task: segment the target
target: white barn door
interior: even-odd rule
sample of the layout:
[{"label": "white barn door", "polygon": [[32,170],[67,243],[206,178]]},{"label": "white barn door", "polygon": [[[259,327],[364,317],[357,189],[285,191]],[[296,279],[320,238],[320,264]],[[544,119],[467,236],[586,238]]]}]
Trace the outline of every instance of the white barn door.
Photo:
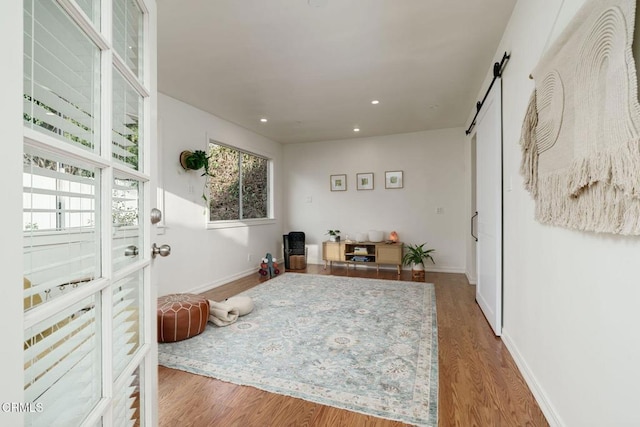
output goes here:
[{"label": "white barn door", "polygon": [[476,203],[478,214],[477,273],[476,300],[496,335],[500,337],[502,328],[502,124],[501,101],[501,80],[498,79],[488,95],[479,114],[476,127],[476,142],[477,146],[476,169]]}]

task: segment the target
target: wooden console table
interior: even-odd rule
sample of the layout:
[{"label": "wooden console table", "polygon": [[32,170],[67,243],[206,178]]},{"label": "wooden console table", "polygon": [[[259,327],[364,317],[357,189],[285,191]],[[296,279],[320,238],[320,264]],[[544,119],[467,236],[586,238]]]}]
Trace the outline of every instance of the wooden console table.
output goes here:
[{"label": "wooden console table", "polygon": [[403,243],[399,242],[394,243],[376,242],[338,242],[324,241],[322,253],[325,270],[328,263],[331,268],[332,262],[346,263],[348,269],[350,264],[357,265],[357,264],[368,265],[375,264],[378,272],[380,265],[395,265],[399,276],[401,272],[402,260]]}]

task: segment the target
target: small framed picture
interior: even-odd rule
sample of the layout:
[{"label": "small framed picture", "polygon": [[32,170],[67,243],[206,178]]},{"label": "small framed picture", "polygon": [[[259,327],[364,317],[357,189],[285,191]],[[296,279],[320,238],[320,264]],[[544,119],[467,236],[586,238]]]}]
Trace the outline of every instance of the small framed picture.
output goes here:
[{"label": "small framed picture", "polygon": [[372,173],[357,173],[356,178],[357,176],[357,190],[373,190],[374,188],[374,174]]},{"label": "small framed picture", "polygon": [[339,175],[331,175],[330,178],[330,187],[331,191],[346,191],[347,187],[346,178],[346,174],[341,174]]},{"label": "small framed picture", "polygon": [[386,171],[385,174],[385,189],[394,189],[403,188],[403,171]]}]

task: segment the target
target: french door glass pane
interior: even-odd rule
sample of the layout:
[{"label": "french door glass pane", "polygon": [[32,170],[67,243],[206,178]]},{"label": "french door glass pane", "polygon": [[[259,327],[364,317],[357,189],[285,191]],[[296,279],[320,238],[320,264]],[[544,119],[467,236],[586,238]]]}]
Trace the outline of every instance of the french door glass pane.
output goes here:
[{"label": "french door glass pane", "polygon": [[138,5],[136,0],[113,0],[113,47],[117,53],[134,74],[141,80],[143,69],[142,65],[143,57],[143,14]]},{"label": "french door glass pane", "polygon": [[23,161],[23,188],[24,272],[25,278],[24,301],[26,310],[67,293],[101,275],[99,232],[96,228],[99,214],[100,170],[82,162],[66,160],[56,155],[26,147]]},{"label": "french door glass pane", "polygon": [[115,161],[125,165],[135,170],[139,170],[142,159],[142,153],[140,149],[142,145],[143,107],[143,98],[137,92],[114,67],[113,74],[113,111],[112,118],[113,122],[112,126],[112,155]]},{"label": "french door glass pane", "polygon": [[95,152],[99,151],[100,117],[100,51],[58,5],[55,0],[24,0],[24,110],[23,117],[25,125],[63,141]]},{"label": "french door glass pane", "polygon": [[143,202],[142,192],[144,187],[138,180],[121,177],[117,174],[114,178],[112,193],[112,203],[113,243],[112,247],[114,270],[116,271],[141,259],[142,255],[136,252],[143,247],[143,227],[139,220],[140,209]]},{"label": "french door glass pane", "polygon": [[25,330],[24,354],[25,359],[24,384],[25,401],[42,406],[42,412],[25,412],[25,426],[70,426],[79,425],[101,398],[102,392],[101,346],[100,327],[101,311],[99,294],[95,294],[79,302],[30,328]]},{"label": "french door glass pane", "polygon": [[133,358],[143,341],[143,317],[142,317],[144,289],[143,284],[143,272],[139,271],[128,276],[116,282],[113,286],[113,360],[114,378],[118,378],[128,364]]},{"label": "french door glass pane", "polygon": [[96,28],[96,29],[100,30],[100,0],[76,0],[76,2],[83,12],[88,16],[92,23]]},{"label": "french door glass pane", "polygon": [[143,410],[144,396],[144,390],[141,386],[144,382],[143,367],[139,366],[127,380],[122,388],[115,391],[114,395],[113,416],[113,425],[122,426],[144,426]]}]

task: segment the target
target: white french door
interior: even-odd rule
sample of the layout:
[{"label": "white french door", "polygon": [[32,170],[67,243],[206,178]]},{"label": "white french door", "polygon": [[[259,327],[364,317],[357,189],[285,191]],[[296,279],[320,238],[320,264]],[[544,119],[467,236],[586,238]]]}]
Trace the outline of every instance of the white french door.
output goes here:
[{"label": "white french door", "polygon": [[501,79],[497,79],[482,106],[475,129],[476,151],[476,203],[478,227],[477,254],[477,273],[476,300],[492,328],[496,336],[500,336],[502,329],[502,121],[501,98]]},{"label": "white french door", "polygon": [[154,170],[155,126],[155,0],[23,0],[23,124],[23,194],[24,400],[36,409],[24,413],[23,424],[29,426],[122,426],[156,425],[156,373],[155,292],[152,286],[151,233],[149,214],[155,200]]}]

